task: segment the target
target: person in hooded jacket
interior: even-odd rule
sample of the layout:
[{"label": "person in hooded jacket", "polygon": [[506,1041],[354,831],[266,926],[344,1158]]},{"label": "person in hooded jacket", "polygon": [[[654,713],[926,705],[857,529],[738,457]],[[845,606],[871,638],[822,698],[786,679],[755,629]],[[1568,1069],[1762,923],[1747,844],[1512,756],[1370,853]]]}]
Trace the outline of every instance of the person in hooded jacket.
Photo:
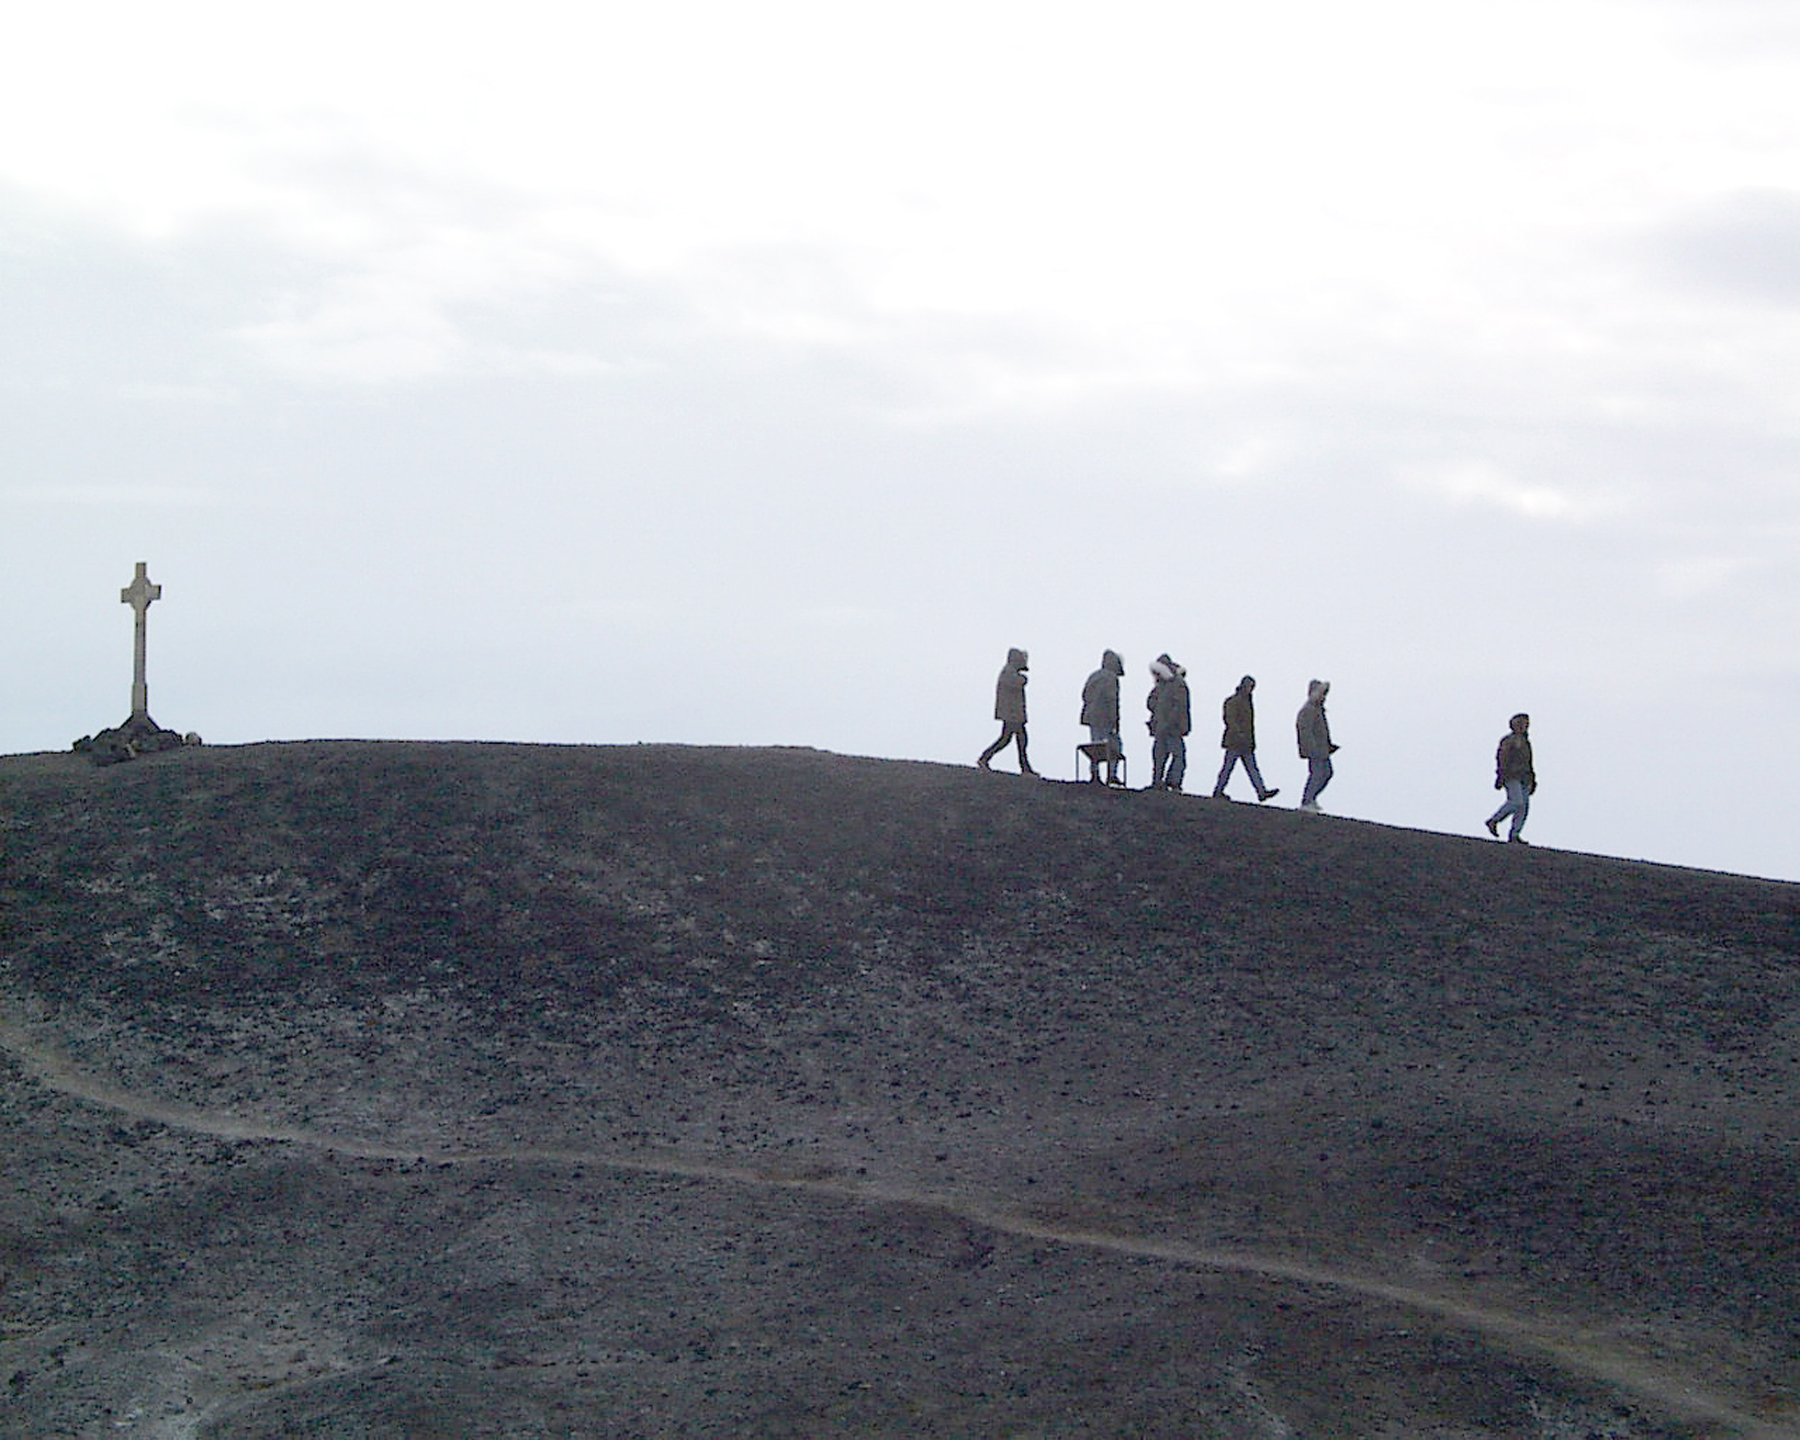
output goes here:
[{"label": "person in hooded jacket", "polygon": [[1028,652],[1016,647],[1009,650],[1007,662],[998,675],[994,716],[1001,724],[1000,736],[979,757],[978,764],[981,769],[988,770],[993,757],[1010,742],[1016,742],[1021,775],[1035,775],[1027,757],[1026,706],[1025,689],[1027,681]]},{"label": "person in hooded jacket", "polygon": [[1489,833],[1497,838],[1499,822],[1510,815],[1512,821],[1507,839],[1511,843],[1528,844],[1521,835],[1529,810],[1529,796],[1535,792],[1536,782],[1532,750],[1528,734],[1530,718],[1525,712],[1511,716],[1508,734],[1501,739],[1497,748],[1495,789],[1504,789],[1506,800],[1485,823]]},{"label": "person in hooded jacket", "polygon": [[1153,771],[1151,788],[1180,791],[1185,777],[1186,735],[1191,731],[1190,698],[1184,670],[1164,652],[1150,667],[1155,683],[1145,702],[1150,713],[1148,727],[1153,738]]},{"label": "person in hooded jacket", "polygon": [[1090,674],[1084,686],[1080,722],[1089,728],[1090,746],[1087,751],[1090,764],[1090,782],[1100,782],[1100,757],[1105,756],[1107,765],[1106,785],[1119,785],[1119,763],[1122,756],[1122,739],[1120,730],[1119,681],[1125,672],[1122,658],[1113,650],[1108,649],[1103,654],[1100,667]]},{"label": "person in hooded jacket", "polygon": [[1226,785],[1240,760],[1255,789],[1259,802],[1265,802],[1279,793],[1278,789],[1266,787],[1255,758],[1256,743],[1253,698],[1255,678],[1245,675],[1232,695],[1224,701],[1222,709],[1224,727],[1222,741],[1224,759],[1213,793],[1213,798],[1225,798]]},{"label": "person in hooded jacket", "polygon": [[1308,762],[1309,772],[1299,810],[1309,813],[1321,813],[1316,799],[1332,778],[1333,768],[1331,757],[1339,747],[1331,741],[1330,731],[1324,708],[1330,683],[1315,679],[1309,683],[1308,698],[1296,716],[1296,732],[1299,755]]}]

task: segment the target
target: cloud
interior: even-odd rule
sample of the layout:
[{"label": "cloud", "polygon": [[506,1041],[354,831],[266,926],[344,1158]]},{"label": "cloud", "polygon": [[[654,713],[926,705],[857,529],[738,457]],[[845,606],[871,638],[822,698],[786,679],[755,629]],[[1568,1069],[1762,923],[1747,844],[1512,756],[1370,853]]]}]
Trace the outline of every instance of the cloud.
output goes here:
[{"label": "cloud", "polygon": [[464,344],[456,329],[430,299],[409,293],[405,284],[361,278],[327,285],[327,293],[302,307],[289,298],[279,307],[291,313],[239,329],[238,334],[274,365],[314,379],[333,378],[376,384],[442,376],[457,370]]},{"label": "cloud", "polygon": [[133,381],[120,386],[120,399],[154,405],[193,407],[213,407],[231,405],[241,401],[241,392],[234,387],[203,383],[185,382]]},{"label": "cloud", "polygon": [[1405,477],[1414,488],[1461,506],[1482,506],[1502,510],[1531,521],[1572,522],[1591,520],[1609,508],[1604,500],[1591,496],[1580,496],[1545,483],[1525,481],[1486,461],[1467,461],[1406,470]]},{"label": "cloud", "polygon": [[128,507],[173,508],[184,509],[211,506],[222,497],[209,488],[127,483],[0,486],[0,501],[24,505],[43,505],[98,509],[113,511]]},{"label": "cloud", "polygon": [[1646,247],[1665,276],[1678,284],[1757,306],[1800,307],[1800,190],[1758,189],[1731,192],[1690,208],[1651,234]]},{"label": "cloud", "polygon": [[1671,14],[1683,40],[1698,54],[1709,59],[1727,59],[1742,65],[1763,66],[1784,64],[1800,54],[1800,17],[1789,0],[1711,0],[1707,4],[1691,5],[1679,0],[1664,0],[1664,9]]},{"label": "cloud", "polygon": [[1745,555],[1700,555],[1665,561],[1656,568],[1656,586],[1664,596],[1677,601],[1685,601],[1716,595],[1769,563],[1766,557]]}]

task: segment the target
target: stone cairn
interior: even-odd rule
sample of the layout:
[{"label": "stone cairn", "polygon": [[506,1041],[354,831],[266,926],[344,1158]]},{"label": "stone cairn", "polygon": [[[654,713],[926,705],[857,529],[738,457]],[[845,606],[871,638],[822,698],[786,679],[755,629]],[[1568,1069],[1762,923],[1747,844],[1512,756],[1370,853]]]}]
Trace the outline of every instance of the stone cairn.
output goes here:
[{"label": "stone cairn", "polygon": [[200,743],[198,735],[184,735],[158,726],[148,713],[146,670],[147,614],[149,605],[161,597],[162,588],[147,579],[147,562],[139,562],[131,585],[121,590],[121,602],[131,605],[135,613],[134,668],[131,715],[123,724],[74,741],[72,752],[87,755],[95,765],[119,763],[143,755]]}]

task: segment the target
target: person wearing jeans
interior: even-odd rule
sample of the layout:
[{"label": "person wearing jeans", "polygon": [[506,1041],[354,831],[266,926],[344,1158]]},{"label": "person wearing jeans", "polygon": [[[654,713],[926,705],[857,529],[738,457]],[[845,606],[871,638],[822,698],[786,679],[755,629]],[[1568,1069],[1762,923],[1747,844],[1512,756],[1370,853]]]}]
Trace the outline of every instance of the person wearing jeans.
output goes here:
[{"label": "person wearing jeans", "polygon": [[1186,736],[1191,729],[1189,690],[1184,669],[1164,653],[1150,667],[1155,683],[1146,701],[1150,714],[1148,725],[1153,739],[1153,772],[1151,788],[1180,791],[1185,777]]},{"label": "person wearing jeans", "polygon": [[1308,813],[1321,813],[1316,800],[1333,776],[1332,756],[1339,747],[1332,742],[1324,706],[1329,690],[1329,683],[1315,679],[1309,683],[1308,698],[1296,716],[1296,730],[1299,755],[1308,762],[1309,772],[1299,810]]},{"label": "person wearing jeans", "polygon": [[1213,791],[1213,798],[1224,798],[1227,784],[1237,765],[1241,760],[1260,801],[1267,801],[1279,793],[1277,789],[1266,787],[1255,758],[1256,745],[1252,694],[1256,682],[1252,676],[1244,676],[1233,694],[1225,700],[1223,707],[1224,732],[1221,744],[1224,750],[1224,760]]},{"label": "person wearing jeans", "polygon": [[1535,792],[1536,781],[1531,743],[1528,736],[1530,717],[1524,712],[1511,717],[1508,734],[1501,739],[1497,748],[1495,788],[1503,790],[1506,797],[1504,803],[1485,823],[1489,833],[1497,838],[1499,822],[1511,817],[1508,842],[1527,844],[1520,835],[1529,811],[1529,796]]}]

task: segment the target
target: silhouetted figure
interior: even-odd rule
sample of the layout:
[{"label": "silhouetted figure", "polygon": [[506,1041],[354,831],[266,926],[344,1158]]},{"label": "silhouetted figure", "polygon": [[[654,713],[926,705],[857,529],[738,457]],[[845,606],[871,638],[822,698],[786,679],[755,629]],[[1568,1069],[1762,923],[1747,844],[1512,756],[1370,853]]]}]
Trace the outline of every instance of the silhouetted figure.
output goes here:
[{"label": "silhouetted figure", "polygon": [[1191,730],[1190,699],[1184,669],[1164,653],[1150,667],[1155,683],[1145,702],[1150,713],[1148,727],[1153,738],[1153,771],[1151,788],[1180,791],[1185,777],[1186,753],[1186,736]]},{"label": "silhouetted figure", "polygon": [[1308,813],[1321,813],[1316,799],[1331,780],[1334,768],[1331,757],[1339,747],[1332,742],[1325,710],[1325,702],[1330,688],[1329,683],[1315,679],[1309,683],[1308,698],[1296,716],[1296,730],[1299,756],[1308,761],[1309,771],[1299,810]]},{"label": "silhouetted figure", "polygon": [[1250,675],[1241,679],[1235,692],[1224,701],[1222,709],[1224,729],[1221,743],[1225,753],[1213,794],[1213,798],[1225,798],[1226,785],[1240,760],[1254,787],[1259,801],[1265,802],[1279,793],[1277,789],[1266,787],[1255,758],[1256,745],[1253,694],[1256,682]]},{"label": "silhouetted figure", "polygon": [[1024,649],[1012,648],[998,678],[996,687],[995,716],[1001,723],[1000,735],[979,758],[978,767],[988,771],[992,758],[1010,742],[1016,742],[1021,775],[1032,775],[1036,773],[1028,763],[1027,748],[1025,686],[1027,682],[1028,654]]},{"label": "silhouetted figure", "polygon": [[1489,833],[1498,838],[1498,823],[1510,816],[1512,821],[1507,839],[1512,843],[1528,844],[1521,835],[1529,810],[1529,796],[1535,793],[1536,785],[1532,748],[1528,735],[1530,717],[1525,712],[1511,716],[1508,734],[1501,739],[1497,748],[1495,788],[1505,791],[1506,800],[1485,823]]},{"label": "silhouetted figure", "polygon": [[1090,782],[1100,781],[1100,761],[1103,756],[1107,763],[1106,785],[1118,785],[1122,746],[1119,695],[1119,681],[1125,672],[1122,658],[1109,648],[1103,654],[1100,667],[1090,674],[1083,688],[1081,722],[1089,728],[1091,745],[1086,749],[1090,765]]}]

